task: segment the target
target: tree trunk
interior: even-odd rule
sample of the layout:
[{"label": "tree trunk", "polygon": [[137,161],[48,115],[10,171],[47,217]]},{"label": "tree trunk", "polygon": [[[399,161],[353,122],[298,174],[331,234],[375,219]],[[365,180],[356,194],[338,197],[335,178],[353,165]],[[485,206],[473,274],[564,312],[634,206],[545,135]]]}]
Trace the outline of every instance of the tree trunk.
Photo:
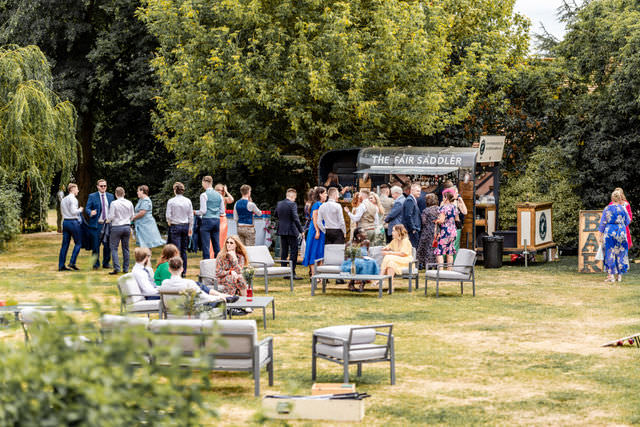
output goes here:
[{"label": "tree trunk", "polygon": [[78,133],[78,137],[80,144],[80,150],[78,153],[78,165],[76,177],[76,181],[79,189],[78,201],[80,206],[85,206],[90,192],[95,191],[92,174],[93,168],[93,157],[92,142],[95,124],[93,114],[93,110],[90,105],[87,112],[82,115],[80,119],[80,128]]}]

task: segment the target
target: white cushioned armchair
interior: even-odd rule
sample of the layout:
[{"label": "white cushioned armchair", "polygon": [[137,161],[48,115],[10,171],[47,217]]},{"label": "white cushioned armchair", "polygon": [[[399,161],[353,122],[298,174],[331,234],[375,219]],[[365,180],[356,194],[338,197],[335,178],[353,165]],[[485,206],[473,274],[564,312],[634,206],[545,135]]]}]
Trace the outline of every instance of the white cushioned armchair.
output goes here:
[{"label": "white cushioned armchair", "polygon": [[[336,326],[318,329],[313,332],[312,347],[312,380],[316,379],[316,367],[318,358],[341,364],[343,368],[343,383],[349,383],[349,364],[357,364],[357,375],[362,376],[362,363],[390,362],[390,383],[395,385],[395,362],[394,339],[392,332],[393,324],[382,324],[371,326],[349,325]],[[386,338],[380,343],[375,343],[378,337]]]},{"label": "white cushioned armchair", "polygon": [[[477,255],[475,251],[467,249],[459,249],[451,270],[447,270],[447,264],[427,263],[427,269],[425,273],[425,297],[427,294],[427,284],[430,279],[436,281],[436,297],[439,297],[439,284],[443,281],[460,282],[461,294],[463,294],[463,282],[472,282],[473,297],[475,294],[475,264],[477,259]],[[430,267],[437,267],[431,270]]]},{"label": "white cushioned armchair", "polygon": [[[254,277],[264,277],[265,287],[265,293],[268,293],[268,281],[269,277],[289,277],[290,281],[290,289],[293,293],[293,272],[292,261],[288,260],[274,260],[271,255],[267,246],[248,246],[246,247],[249,258],[249,262],[255,269]],[[287,266],[275,266],[276,262],[289,264]]]},{"label": "white cushioned armchair", "polygon": [[160,300],[146,300],[144,296],[141,292],[135,278],[132,273],[127,273],[120,277],[117,285],[120,296],[120,313],[126,313],[146,314],[157,313],[160,315]]},{"label": "white cushioned armchair", "polygon": [[315,269],[316,273],[335,273],[337,274],[341,272],[341,266],[345,258],[345,244],[328,244],[324,246],[324,257],[317,261],[321,261],[324,263],[321,265],[317,265]]}]

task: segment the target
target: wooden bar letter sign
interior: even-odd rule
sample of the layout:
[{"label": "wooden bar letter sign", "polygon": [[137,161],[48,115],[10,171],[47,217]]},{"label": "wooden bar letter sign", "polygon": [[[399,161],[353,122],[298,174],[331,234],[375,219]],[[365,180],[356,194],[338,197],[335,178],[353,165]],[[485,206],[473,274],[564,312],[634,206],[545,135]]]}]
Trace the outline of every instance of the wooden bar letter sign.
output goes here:
[{"label": "wooden bar letter sign", "polygon": [[579,220],[579,243],[578,264],[579,272],[584,273],[600,273],[604,270],[602,261],[596,261],[595,258],[598,248],[597,234],[602,212],[603,211],[593,211],[581,210]]}]

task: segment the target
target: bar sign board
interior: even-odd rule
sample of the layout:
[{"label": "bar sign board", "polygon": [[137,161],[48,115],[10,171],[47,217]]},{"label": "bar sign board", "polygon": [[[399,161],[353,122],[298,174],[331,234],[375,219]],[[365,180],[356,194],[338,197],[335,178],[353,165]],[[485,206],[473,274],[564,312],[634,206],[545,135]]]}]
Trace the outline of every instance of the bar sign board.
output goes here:
[{"label": "bar sign board", "polygon": [[594,260],[597,252],[599,245],[596,237],[603,210],[596,211],[592,210],[581,210],[579,214],[579,241],[578,268],[580,273],[601,273],[603,270],[603,262]]},{"label": "bar sign board", "polygon": [[479,163],[500,162],[502,159],[506,136],[494,136],[484,135],[480,137],[477,161]]}]

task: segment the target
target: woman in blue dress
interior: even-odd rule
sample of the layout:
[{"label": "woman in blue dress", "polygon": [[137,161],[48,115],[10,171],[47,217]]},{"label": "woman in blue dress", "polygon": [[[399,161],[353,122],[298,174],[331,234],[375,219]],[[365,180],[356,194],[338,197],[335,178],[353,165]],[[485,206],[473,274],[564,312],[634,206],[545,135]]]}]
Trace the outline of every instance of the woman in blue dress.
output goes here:
[{"label": "woman in blue dress", "polygon": [[315,189],[313,200],[314,202],[311,208],[311,220],[306,238],[306,246],[304,258],[302,265],[310,267],[310,276],[315,272],[315,267],[317,260],[324,257],[324,252],[325,234],[321,231],[317,225],[318,217],[318,210],[322,203],[324,203],[327,197],[327,193],[324,187],[319,186]]},{"label": "woman in blue dress", "polygon": [[137,195],[139,200],[135,208],[135,214],[133,218],[135,226],[136,243],[139,247],[150,248],[162,246],[167,242],[162,239],[155,220],[152,214],[152,201],[148,196],[149,188],[145,185],[138,186]]},{"label": "woman in blue dress", "polygon": [[603,249],[604,255],[603,264],[608,276],[605,282],[621,281],[622,274],[626,273],[629,267],[628,254],[628,246],[626,230],[630,222],[629,216],[623,204],[623,200],[619,191],[614,191],[611,196],[611,204],[604,209],[599,226],[599,242]]},{"label": "woman in blue dress", "polygon": [[[354,260],[356,268],[356,274],[377,275],[380,273],[380,268],[373,258],[357,258]],[[368,257],[368,253],[370,242],[367,238],[367,235],[362,228],[359,227],[354,230],[354,236],[350,244],[351,245],[360,245],[361,257]],[[351,259],[346,259],[341,266],[341,271],[346,272],[351,272]],[[359,289],[354,288],[355,283],[352,279],[349,283],[349,290],[362,292],[364,289],[365,282],[361,282]]]}]

